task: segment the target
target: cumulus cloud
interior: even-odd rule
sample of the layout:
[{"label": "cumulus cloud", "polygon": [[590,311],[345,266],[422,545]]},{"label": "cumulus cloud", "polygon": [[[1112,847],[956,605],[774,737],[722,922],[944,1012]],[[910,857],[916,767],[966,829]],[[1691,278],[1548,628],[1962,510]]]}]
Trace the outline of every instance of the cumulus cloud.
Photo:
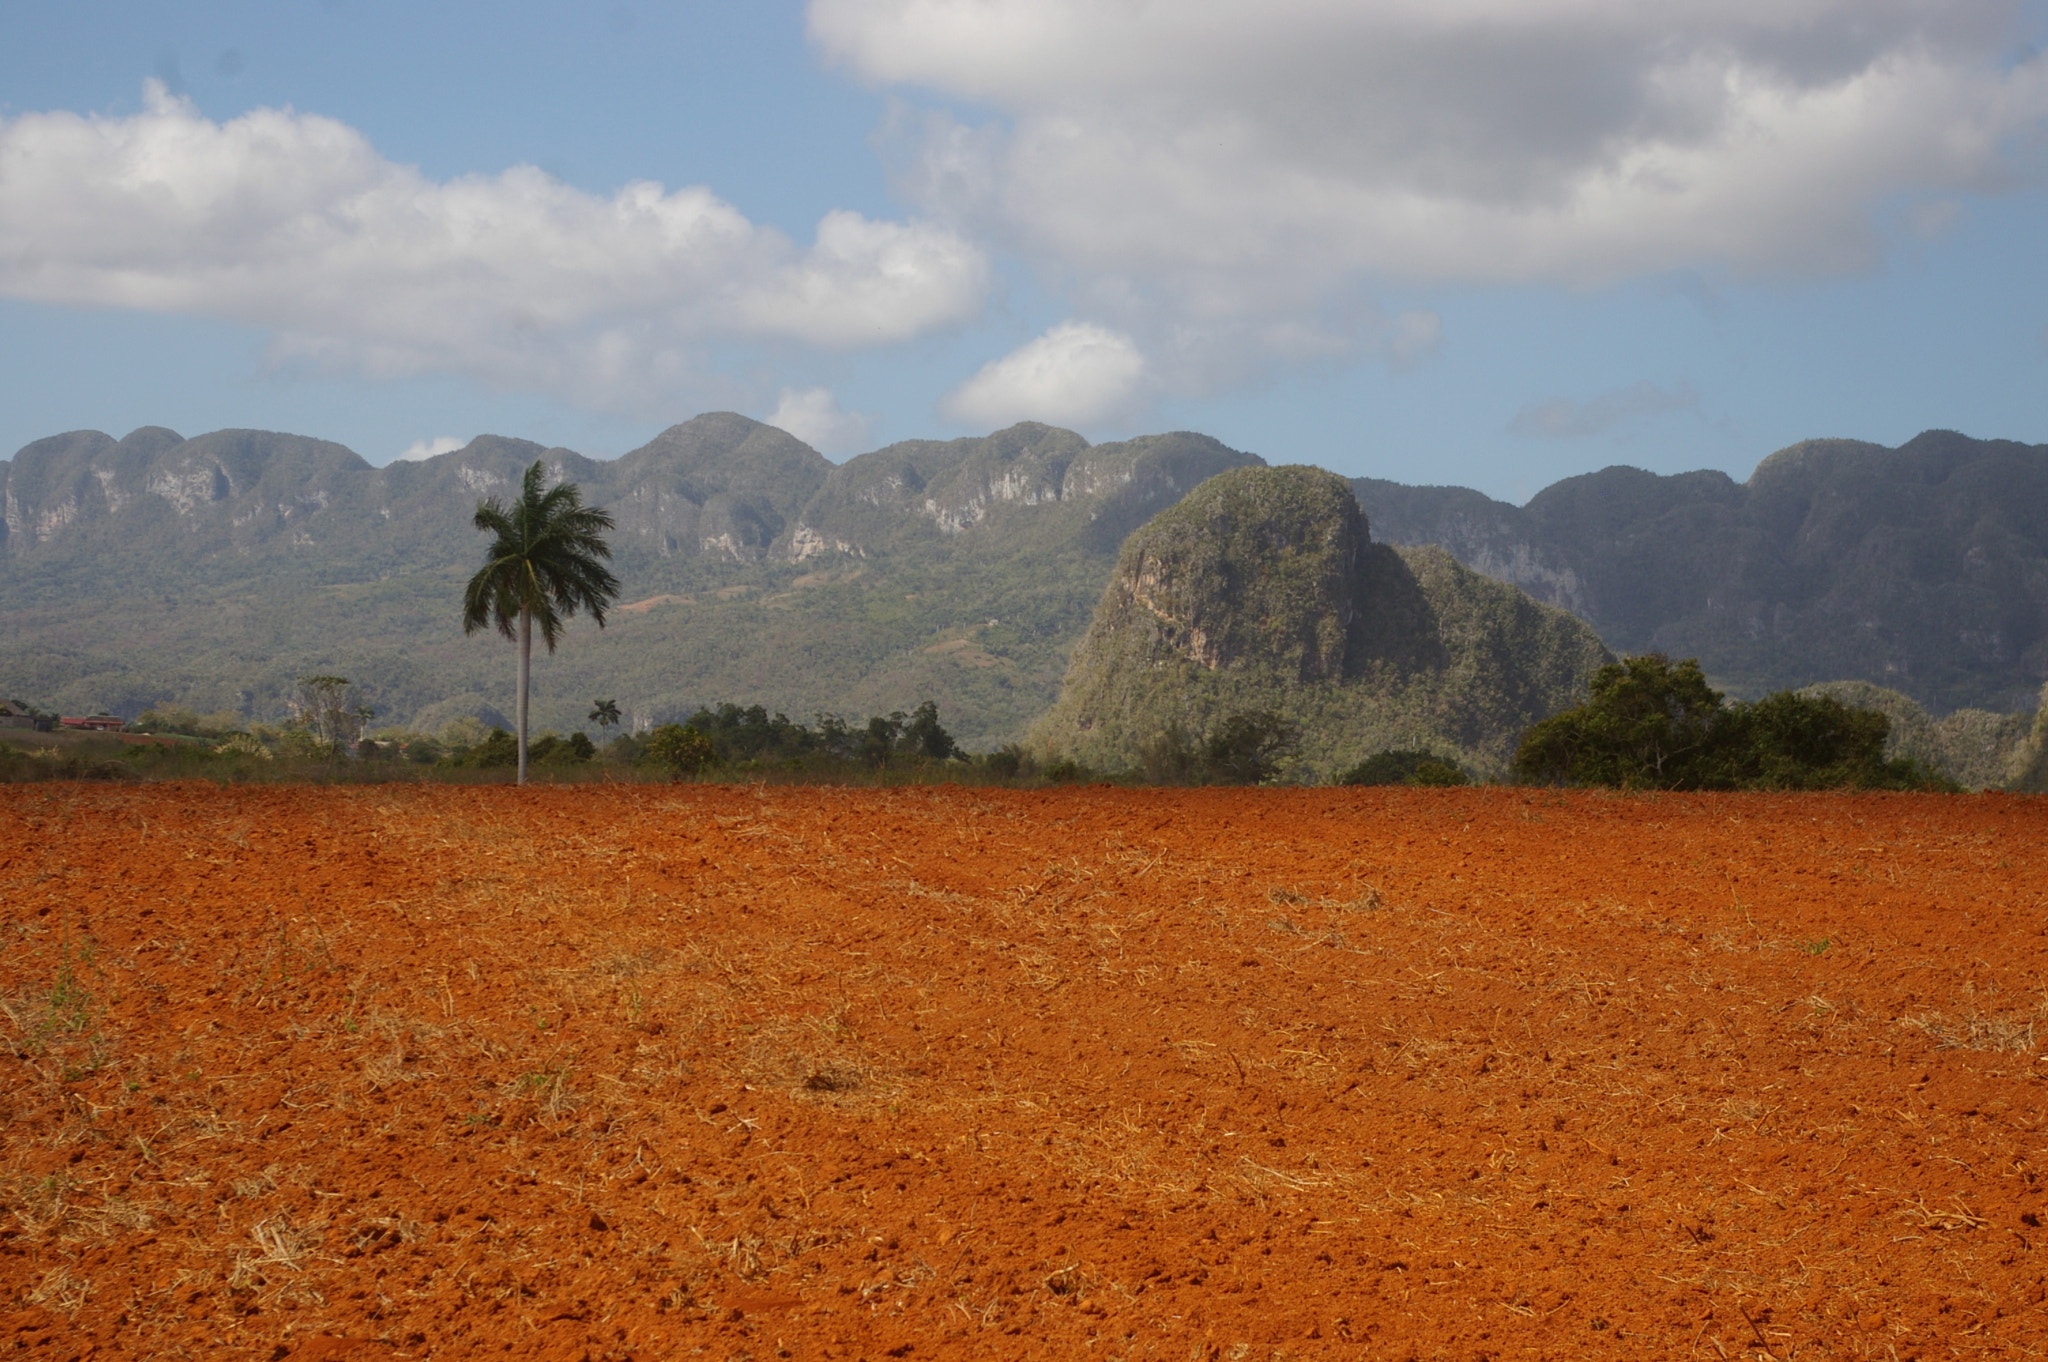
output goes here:
[{"label": "cumulus cloud", "polygon": [[1027,419],[1072,427],[1089,427],[1128,416],[1143,399],[1148,363],[1130,336],[1091,323],[1070,321],[1058,325],[1009,354],[987,365],[941,401],[941,410],[955,421],[986,428],[997,428]]},{"label": "cumulus cloud", "polygon": [[461,449],[467,442],[451,436],[441,436],[417,440],[396,457],[397,461],[422,461]]},{"label": "cumulus cloud", "polygon": [[780,428],[821,452],[833,456],[860,452],[868,439],[875,419],[870,414],[846,412],[840,409],[831,391],[823,386],[802,389],[786,388],[781,390],[776,408],[765,419],[766,424]]},{"label": "cumulus cloud", "polygon": [[1244,370],[1248,357],[1347,351],[1410,364],[1434,344],[1420,319],[1393,333],[1344,298],[1394,282],[1600,284],[1680,268],[1747,277],[1825,275],[1872,266],[1897,205],[1999,192],[2022,180],[2048,140],[2048,57],[2024,47],[2028,0],[1180,0],[1171,4],[1091,0],[810,0],[809,33],[826,60],[903,96],[880,138],[897,184],[926,212],[1030,258],[1085,312],[1140,337],[1169,387]]},{"label": "cumulus cloud", "polygon": [[1559,397],[1525,406],[1511,421],[1508,429],[1518,435],[1558,439],[1590,438],[1631,428],[1655,416],[1681,411],[1698,411],[1701,399],[1689,383],[1681,383],[1668,390],[1646,380],[1601,394],[1585,402]]},{"label": "cumulus cloud", "polygon": [[633,182],[608,198],[585,193],[529,166],[438,182],[383,158],[356,129],[324,117],[266,108],[217,124],[152,81],[143,112],[124,118],[36,112],[0,121],[0,294],[44,302],[116,306],[221,318],[269,329],[277,352],[376,376],[453,371],[509,386],[542,388],[590,406],[642,408],[692,380],[706,346],[741,341],[842,349],[895,343],[978,316],[988,285],[984,253],[952,229],[924,221],[875,221],[845,210],[826,214],[808,248],[748,219],[707,189]]}]

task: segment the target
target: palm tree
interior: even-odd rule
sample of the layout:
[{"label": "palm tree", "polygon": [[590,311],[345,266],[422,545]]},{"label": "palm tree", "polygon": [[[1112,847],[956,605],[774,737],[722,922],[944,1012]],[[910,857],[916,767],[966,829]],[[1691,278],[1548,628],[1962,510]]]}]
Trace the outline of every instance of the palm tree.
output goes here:
[{"label": "palm tree", "polygon": [[465,593],[463,622],[466,635],[492,623],[503,636],[519,643],[519,686],[517,702],[518,783],[526,783],[531,641],[536,622],[549,652],[553,653],[567,618],[586,608],[602,629],[606,608],[619,592],[619,582],[602,563],[612,555],[602,533],[614,528],[614,520],[601,509],[585,507],[575,484],[563,483],[544,491],[544,464],[537,460],[524,474],[519,497],[509,508],[491,497],[479,501],[473,520],[477,530],[494,535],[484,567],[470,579]]},{"label": "palm tree", "polygon": [[608,727],[622,723],[622,716],[615,699],[601,699],[593,702],[593,708],[587,717],[587,721],[597,724],[600,729],[600,742]]}]

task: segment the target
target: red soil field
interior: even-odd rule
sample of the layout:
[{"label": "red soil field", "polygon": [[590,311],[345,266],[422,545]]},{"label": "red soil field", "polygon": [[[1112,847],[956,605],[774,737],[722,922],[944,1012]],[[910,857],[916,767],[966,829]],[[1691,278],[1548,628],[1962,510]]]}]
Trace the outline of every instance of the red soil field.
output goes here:
[{"label": "red soil field", "polygon": [[1616,796],[1503,789],[1172,791],[666,787],[42,787],[0,789],[0,1118],[0,1348],[31,1357],[271,1358],[1873,1358],[2038,1356],[2048,1345],[2048,1062],[2048,800],[2000,796]]}]

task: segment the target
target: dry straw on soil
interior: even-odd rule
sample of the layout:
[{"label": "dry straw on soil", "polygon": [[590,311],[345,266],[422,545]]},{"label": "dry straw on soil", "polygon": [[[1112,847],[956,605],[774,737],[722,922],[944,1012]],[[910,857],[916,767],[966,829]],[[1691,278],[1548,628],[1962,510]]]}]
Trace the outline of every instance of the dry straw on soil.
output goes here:
[{"label": "dry straw on soil", "polygon": [[10,1345],[148,1357],[1439,1357],[2035,1356],[2048,1332],[2046,1064],[2048,802],[2014,797],[1571,797],[1504,790],[1328,791],[98,788],[56,785],[0,791],[0,1025],[7,1048],[0,1178],[0,1335]]}]

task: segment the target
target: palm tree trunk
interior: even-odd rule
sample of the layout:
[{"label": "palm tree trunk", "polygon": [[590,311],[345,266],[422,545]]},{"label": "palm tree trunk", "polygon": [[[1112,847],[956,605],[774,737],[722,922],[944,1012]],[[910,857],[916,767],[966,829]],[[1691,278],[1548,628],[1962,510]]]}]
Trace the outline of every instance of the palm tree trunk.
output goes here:
[{"label": "palm tree trunk", "polygon": [[530,665],[532,622],[530,610],[522,607],[520,615],[519,672],[517,704],[517,784],[524,785],[528,777],[528,728]]}]

